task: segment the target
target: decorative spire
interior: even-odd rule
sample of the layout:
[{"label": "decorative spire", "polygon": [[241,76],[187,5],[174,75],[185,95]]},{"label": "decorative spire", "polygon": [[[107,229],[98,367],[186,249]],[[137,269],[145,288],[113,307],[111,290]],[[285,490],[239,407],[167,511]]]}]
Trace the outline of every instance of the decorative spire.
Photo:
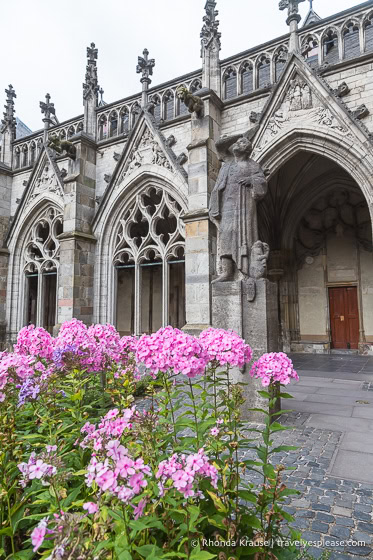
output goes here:
[{"label": "decorative spire", "polygon": [[142,106],[145,107],[147,103],[147,91],[151,82],[150,76],[154,75],[153,74],[153,69],[155,65],[155,59],[148,59],[149,51],[145,48],[143,52],[143,57],[138,56],[138,63],[136,68],[136,72],[143,75],[140,80],[142,84]]},{"label": "decorative spire", "polygon": [[311,24],[321,20],[320,16],[314,11],[313,6],[313,0],[309,0],[310,6],[309,12],[308,13],[303,23],[303,27],[304,27]]},{"label": "decorative spire", "polygon": [[15,106],[14,100],[16,97],[16,95],[12,85],[9,85],[5,92],[7,96],[6,104],[4,106],[5,110],[3,114],[4,117],[1,122],[2,125],[1,130],[2,133],[7,127],[10,131],[11,135],[11,139],[14,140],[16,136],[16,124],[15,113],[14,104]]},{"label": "decorative spire", "polygon": [[99,88],[98,81],[97,66],[98,50],[95,46],[95,43],[91,43],[90,47],[87,47],[87,62],[85,80],[83,84],[83,96],[84,100],[91,97],[98,99],[98,94]]},{"label": "decorative spire", "polygon": [[[44,116],[43,120],[44,126],[44,143],[46,143],[48,138],[48,130],[50,127],[50,125],[58,123],[56,115],[54,104],[50,102],[51,98],[50,93],[46,93],[46,102],[40,102],[41,111]],[[52,119],[52,114],[55,119]]]},{"label": "decorative spire", "polygon": [[299,12],[299,4],[306,0],[280,0],[279,5],[280,10],[288,9],[288,17],[286,22],[290,27],[290,31],[289,52],[299,52],[300,50],[299,44],[298,29],[298,24],[301,19]]},{"label": "decorative spire", "polygon": [[221,48],[221,34],[218,29],[219,27],[219,20],[216,19],[219,13],[216,9],[216,0],[206,0],[205,10],[206,14],[203,18],[204,23],[200,34],[202,47],[201,56],[202,58],[204,49],[209,48],[213,42],[219,51]]}]

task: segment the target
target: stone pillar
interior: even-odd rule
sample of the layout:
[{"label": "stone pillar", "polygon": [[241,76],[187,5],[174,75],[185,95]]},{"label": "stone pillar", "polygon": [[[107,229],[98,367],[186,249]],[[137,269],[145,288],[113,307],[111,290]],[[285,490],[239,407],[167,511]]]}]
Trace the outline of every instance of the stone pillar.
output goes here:
[{"label": "stone pillar", "polygon": [[77,150],[76,161],[70,164],[70,173],[64,179],[65,188],[64,207],[64,230],[60,237],[60,258],[58,300],[58,328],[62,322],[74,318],[81,320],[88,324],[92,323],[93,317],[93,294],[95,251],[96,238],[92,235],[91,224],[93,220],[95,205],[96,165],[96,145],[90,136],[83,132],[76,136],[72,140]]},{"label": "stone pillar", "polygon": [[[256,296],[254,301],[249,301],[250,287],[246,280],[227,282],[218,282],[212,285],[212,322],[214,327],[237,332],[253,348],[253,358],[257,359],[264,353],[278,351],[279,338],[278,305],[277,285],[267,279],[263,278],[256,281]],[[249,412],[249,408],[263,408],[263,400],[256,392],[262,388],[260,380],[253,380],[249,375],[249,369],[247,365],[243,371],[233,369],[232,378],[233,383],[243,382],[248,384],[243,388],[246,401],[242,411],[244,419],[257,420],[262,420],[262,414]]]},{"label": "stone pillar", "polygon": [[10,222],[10,207],[11,197],[12,177],[10,168],[0,163],[0,350],[4,349],[4,344],[6,340],[6,301],[7,293],[8,271],[9,252],[6,246],[6,238]]},{"label": "stone pillar", "polygon": [[210,194],[215,184],[220,166],[214,142],[220,137],[220,124],[222,102],[212,90],[202,89],[197,93],[204,100],[204,116],[200,118],[193,114],[191,124],[191,142],[188,147],[189,157],[188,179],[189,183],[189,213],[183,217],[186,227],[186,315],[187,323],[185,329],[189,332],[197,333],[211,325],[211,283],[212,277],[215,272],[216,250],[216,227],[209,221],[208,209]]},{"label": "stone pillar", "polygon": [[219,22],[217,19],[218,13],[215,0],[207,0],[205,6],[205,15],[203,19],[204,23],[200,34],[201,38],[202,77],[202,87],[211,89],[219,96],[221,96],[221,79],[219,54],[221,49],[221,34],[219,31]]}]

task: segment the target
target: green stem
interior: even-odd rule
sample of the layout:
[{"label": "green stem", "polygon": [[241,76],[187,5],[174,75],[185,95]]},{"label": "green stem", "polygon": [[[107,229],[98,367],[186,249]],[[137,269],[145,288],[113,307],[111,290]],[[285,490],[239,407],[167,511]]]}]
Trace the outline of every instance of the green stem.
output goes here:
[{"label": "green stem", "polygon": [[168,397],[168,403],[170,407],[171,415],[172,416],[173,428],[175,444],[177,444],[176,421],[175,423],[174,407],[173,409],[172,399],[169,387],[169,383],[166,377],[166,373],[163,373],[163,380],[164,384]]},{"label": "green stem", "polygon": [[14,556],[15,552],[15,546],[14,541],[13,528],[11,514],[11,507],[10,503],[9,494],[7,490],[7,501],[8,515],[10,528],[12,529],[12,534],[10,537],[11,541],[12,553]]},{"label": "green stem", "polygon": [[189,379],[189,383],[191,395],[193,406],[194,414],[195,426],[196,432],[197,446],[197,450],[201,449],[200,448],[199,438],[198,427],[197,412],[195,399],[193,390],[193,386],[190,377]]}]

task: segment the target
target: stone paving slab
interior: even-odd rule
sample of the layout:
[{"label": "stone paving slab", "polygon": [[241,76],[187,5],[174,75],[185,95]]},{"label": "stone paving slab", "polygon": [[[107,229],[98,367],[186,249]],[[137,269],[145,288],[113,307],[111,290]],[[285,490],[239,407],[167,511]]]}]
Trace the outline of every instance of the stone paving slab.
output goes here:
[{"label": "stone paving slab", "polygon": [[322,414],[338,416],[338,417],[342,416],[351,417],[353,410],[353,405],[349,406],[345,405],[342,407],[336,404],[333,404],[321,402],[311,402],[295,400],[288,404],[289,408],[293,409],[300,412],[308,412],[318,414]]},{"label": "stone paving slab", "polygon": [[366,453],[373,453],[373,433],[364,433],[352,432],[348,432],[344,434],[340,444],[340,449],[352,451],[363,451]]},{"label": "stone paving slab", "polygon": [[[361,407],[366,405],[357,403],[362,398],[354,396],[344,396],[326,395],[318,393],[312,394],[303,395],[297,391],[291,391],[291,393],[297,401],[300,400],[304,400],[308,402],[337,404],[342,405],[347,405],[355,407]],[[369,394],[364,397],[365,402],[369,400]],[[373,394],[369,402],[373,405]]]},{"label": "stone paving slab", "polygon": [[353,413],[352,416],[355,417],[361,418],[372,419],[373,421],[373,410],[372,408],[364,407],[364,405],[360,405],[359,407],[354,407]]},{"label": "stone paving slab", "polygon": [[330,387],[324,387],[316,388],[316,393],[328,394],[338,396],[345,396],[347,390],[349,396],[355,396],[358,398],[362,398],[366,397],[366,392],[362,390],[357,390],[353,388],[349,387],[332,386]]},{"label": "stone paving slab", "polygon": [[317,428],[335,430],[344,432],[347,431],[367,433],[372,432],[373,428],[373,421],[369,419],[345,417],[341,416],[334,416],[326,414],[311,414],[310,418],[307,421],[307,426]]},{"label": "stone paving slab", "polygon": [[373,482],[373,454],[359,452],[339,449],[333,462],[330,470],[330,474],[337,477],[344,478],[354,479],[361,482],[366,482],[370,483]]}]

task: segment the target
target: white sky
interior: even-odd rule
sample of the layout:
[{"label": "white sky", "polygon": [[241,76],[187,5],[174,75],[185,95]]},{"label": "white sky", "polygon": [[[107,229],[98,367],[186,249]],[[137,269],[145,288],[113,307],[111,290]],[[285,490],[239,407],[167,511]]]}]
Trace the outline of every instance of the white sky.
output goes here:
[{"label": "white sky", "polygon": [[[197,69],[201,66],[199,33],[202,25],[205,0],[63,0],[58,2],[54,0],[1,0],[0,95],[0,108],[5,100],[4,88],[11,83],[17,92],[16,115],[35,131],[43,126],[39,103],[49,91],[60,121],[82,114],[82,83],[85,75],[86,47],[93,41],[99,50],[98,61],[99,82],[105,91],[104,98],[107,103],[140,92],[141,86],[135,70],[137,59],[145,47],[149,49],[151,58],[156,58],[152,86]],[[222,59],[286,33],[286,13],[278,11],[278,0],[217,0],[222,38]],[[314,9],[322,18],[360,4],[353,0],[314,0]],[[305,16],[309,8],[308,0],[300,5],[301,16]]]}]

